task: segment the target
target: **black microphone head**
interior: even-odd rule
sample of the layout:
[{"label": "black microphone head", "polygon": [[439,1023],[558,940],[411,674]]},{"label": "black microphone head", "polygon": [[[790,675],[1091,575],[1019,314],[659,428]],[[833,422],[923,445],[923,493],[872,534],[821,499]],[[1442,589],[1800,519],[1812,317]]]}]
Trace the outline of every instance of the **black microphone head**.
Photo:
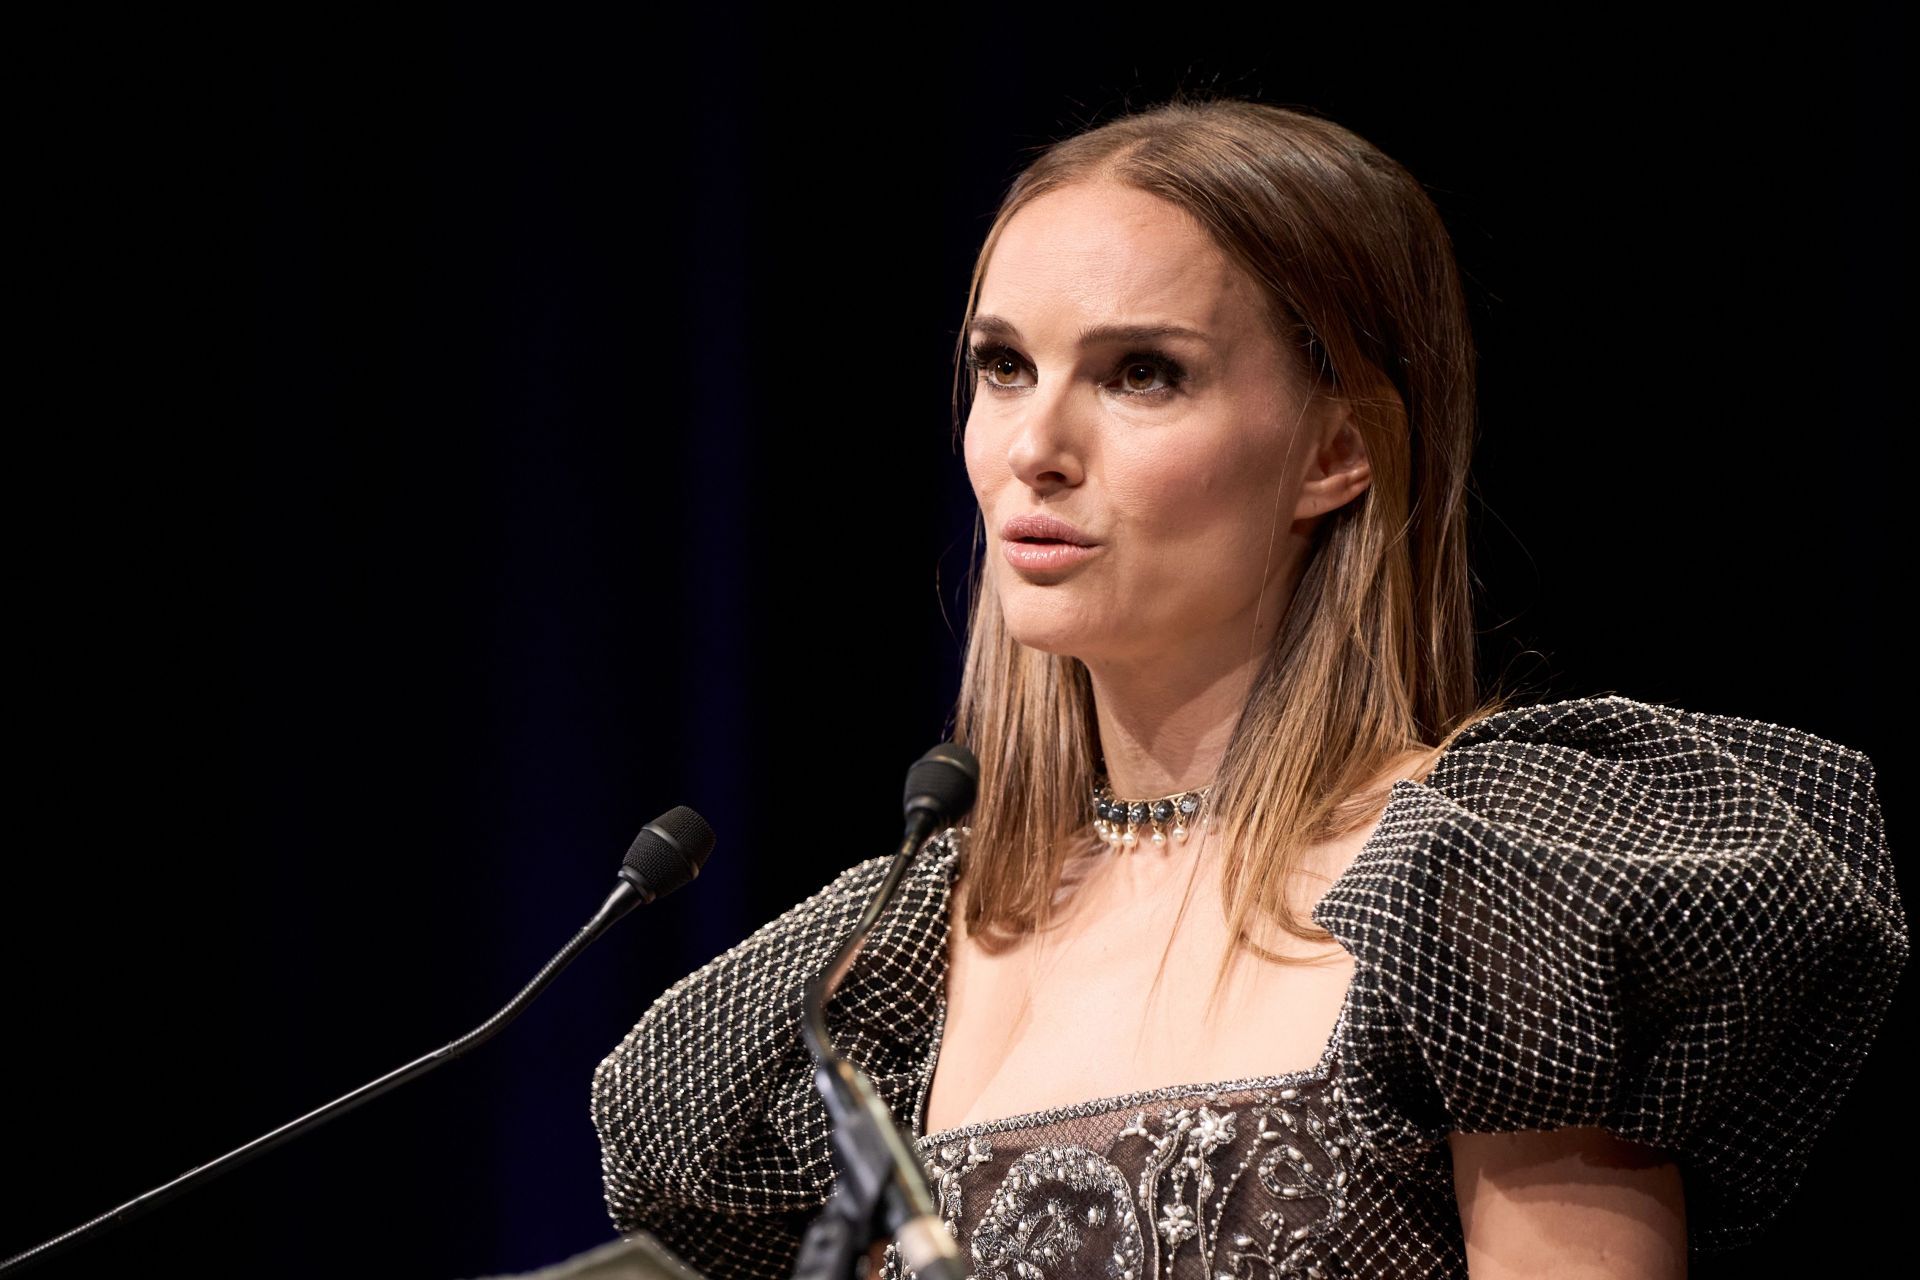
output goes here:
[{"label": "black microphone head", "polygon": [[709,824],[691,807],[678,806],[643,827],[626,854],[620,874],[646,892],[649,902],[672,892],[696,877],[714,847],[715,835]]},{"label": "black microphone head", "polygon": [[909,769],[905,789],[905,812],[910,821],[917,812],[931,813],[939,826],[952,826],[971,809],[978,793],[979,766],[975,755],[966,746],[945,741],[929,751]]}]

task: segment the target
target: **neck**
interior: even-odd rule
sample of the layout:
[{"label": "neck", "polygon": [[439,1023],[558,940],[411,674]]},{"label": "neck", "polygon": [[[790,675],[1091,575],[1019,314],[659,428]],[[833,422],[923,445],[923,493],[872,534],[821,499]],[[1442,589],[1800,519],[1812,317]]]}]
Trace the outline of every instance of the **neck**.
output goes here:
[{"label": "neck", "polygon": [[1223,760],[1230,736],[1245,704],[1257,666],[1258,654],[1225,665],[1177,664],[1164,660],[1088,663],[1106,773],[1115,797],[1129,800],[1154,798],[1209,786]]},{"label": "neck", "polygon": [[1177,637],[1152,649],[1082,656],[1093,691],[1096,722],[1109,785],[1116,799],[1151,799],[1210,786],[1218,772],[1257,673],[1275,639],[1302,570],[1302,555],[1290,553],[1277,576],[1263,585],[1249,608],[1210,628]]}]

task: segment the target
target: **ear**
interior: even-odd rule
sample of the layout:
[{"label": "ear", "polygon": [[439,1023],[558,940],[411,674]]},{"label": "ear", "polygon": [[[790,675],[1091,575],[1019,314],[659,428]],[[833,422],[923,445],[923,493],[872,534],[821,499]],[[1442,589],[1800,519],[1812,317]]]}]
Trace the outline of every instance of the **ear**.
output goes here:
[{"label": "ear", "polygon": [[1348,401],[1335,398],[1326,401],[1325,411],[1316,417],[1315,449],[1307,459],[1295,515],[1295,519],[1310,519],[1337,509],[1359,496],[1371,483],[1371,467],[1365,444]]}]

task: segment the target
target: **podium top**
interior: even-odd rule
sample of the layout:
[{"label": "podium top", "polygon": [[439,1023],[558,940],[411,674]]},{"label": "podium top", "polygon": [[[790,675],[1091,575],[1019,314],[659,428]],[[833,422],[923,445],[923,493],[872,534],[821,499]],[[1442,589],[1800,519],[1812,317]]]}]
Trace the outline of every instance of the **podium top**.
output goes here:
[{"label": "podium top", "polygon": [[706,1280],[705,1276],[691,1268],[668,1250],[643,1229],[535,1271],[473,1278],[477,1280]]}]

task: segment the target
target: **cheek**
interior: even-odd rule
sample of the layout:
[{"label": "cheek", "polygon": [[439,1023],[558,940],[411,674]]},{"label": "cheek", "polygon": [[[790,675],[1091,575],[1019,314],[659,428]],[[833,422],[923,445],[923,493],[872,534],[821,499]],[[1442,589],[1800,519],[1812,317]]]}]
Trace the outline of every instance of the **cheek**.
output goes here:
[{"label": "cheek", "polygon": [[1218,441],[1209,449],[1180,445],[1138,453],[1108,480],[1115,505],[1135,531],[1147,536],[1142,544],[1161,548],[1174,557],[1238,558],[1250,548],[1264,552],[1272,531],[1270,525],[1277,502],[1284,501],[1282,454],[1252,445],[1241,447]]},{"label": "cheek", "polygon": [[1176,538],[1206,536],[1229,512],[1225,509],[1238,504],[1235,494],[1249,483],[1240,472],[1239,460],[1216,450],[1173,445],[1134,452],[1109,469],[1108,486],[1115,505],[1135,527]]},{"label": "cheek", "polygon": [[991,414],[982,412],[976,402],[963,423],[960,449],[969,482],[981,509],[990,519],[996,514],[991,506],[995,496],[1017,480],[1010,467],[1007,453],[1009,442],[1004,427],[997,428]]},{"label": "cheek", "polygon": [[992,472],[988,465],[981,439],[983,433],[966,428],[963,432],[962,449],[964,463],[970,483],[977,499],[983,499],[992,489]]}]

